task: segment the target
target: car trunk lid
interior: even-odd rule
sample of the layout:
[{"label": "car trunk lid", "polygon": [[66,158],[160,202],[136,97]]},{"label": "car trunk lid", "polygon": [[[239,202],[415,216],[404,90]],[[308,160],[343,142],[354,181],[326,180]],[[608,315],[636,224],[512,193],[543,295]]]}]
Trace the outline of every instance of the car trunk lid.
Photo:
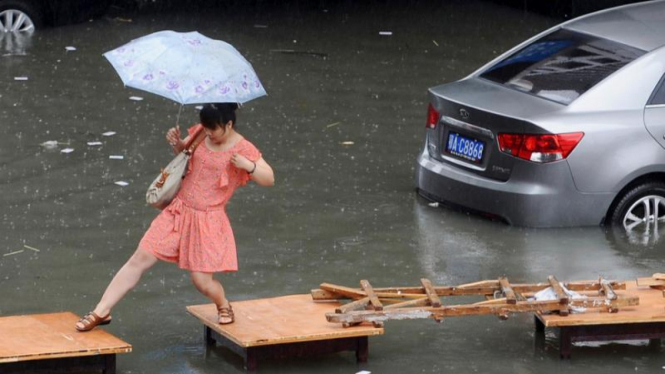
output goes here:
[{"label": "car trunk lid", "polygon": [[524,134],[522,133],[541,134],[548,132],[529,121],[533,117],[563,109],[564,105],[478,78],[471,78],[436,87],[430,89],[430,104],[439,114],[439,121],[436,127],[428,132],[428,148],[430,156],[441,162],[447,163],[484,177],[499,181],[505,181],[509,179],[515,163],[519,159],[500,151],[497,139],[499,133]]}]

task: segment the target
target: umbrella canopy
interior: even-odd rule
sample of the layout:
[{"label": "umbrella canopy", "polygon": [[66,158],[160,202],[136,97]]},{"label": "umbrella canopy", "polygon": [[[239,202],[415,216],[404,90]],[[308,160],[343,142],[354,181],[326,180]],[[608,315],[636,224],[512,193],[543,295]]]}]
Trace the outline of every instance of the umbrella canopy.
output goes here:
[{"label": "umbrella canopy", "polygon": [[194,104],[228,102],[243,103],[266,94],[264,89],[250,63],[231,45],[222,41],[211,39],[197,32],[180,33],[172,31],[161,31],[134,40],[118,48],[103,54],[115,69],[126,86],[150,92],[173,100],[181,104]]}]

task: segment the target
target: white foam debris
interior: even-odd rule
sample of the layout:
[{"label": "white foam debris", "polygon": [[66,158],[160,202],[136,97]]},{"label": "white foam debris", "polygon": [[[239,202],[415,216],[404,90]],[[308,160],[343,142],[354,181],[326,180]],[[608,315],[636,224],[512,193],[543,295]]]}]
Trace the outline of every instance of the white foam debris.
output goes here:
[{"label": "white foam debris", "polygon": [[77,49],[76,47],[72,46],[67,46],[64,48],[68,51],[76,51]]},{"label": "white foam debris", "polygon": [[[552,287],[548,287],[534,294],[533,299],[539,301],[558,300],[558,296]],[[568,290],[561,282],[560,285],[564,291],[571,299],[576,300],[587,299],[587,296],[578,293],[573,291]],[[574,313],[582,313],[586,311],[586,308],[572,306],[570,310]]]},{"label": "white foam debris", "polygon": [[109,159],[113,159],[120,160],[124,159],[124,156],[122,155],[111,155],[110,154]]},{"label": "white foam debris", "polygon": [[59,143],[55,140],[51,140],[44,142],[40,144],[42,146],[46,148],[52,149],[53,148],[57,147]]},{"label": "white foam debris", "polygon": [[124,187],[129,185],[129,183],[125,181],[115,181],[117,182],[113,182],[117,185]]},{"label": "white foam debris", "polygon": [[13,80],[18,81],[27,81],[28,79],[28,77],[26,76],[18,76],[13,78],[15,79]]},{"label": "white foam debris", "polygon": [[130,96],[129,99],[135,101],[142,101],[143,99],[142,97],[138,96]]},{"label": "white foam debris", "polygon": [[102,134],[104,136],[112,136],[116,134],[116,132],[114,131],[109,131]]},{"label": "white foam debris", "polygon": [[97,146],[102,145],[102,142],[98,141],[90,141],[92,142],[87,142],[87,145],[92,146]]},{"label": "white foam debris", "polygon": [[62,153],[63,153],[67,154],[72,152],[75,150],[72,148],[64,148],[66,149],[62,149],[61,152]]},{"label": "white foam debris", "polygon": [[391,36],[393,33],[390,31],[381,31],[380,30],[379,35],[384,36]]}]

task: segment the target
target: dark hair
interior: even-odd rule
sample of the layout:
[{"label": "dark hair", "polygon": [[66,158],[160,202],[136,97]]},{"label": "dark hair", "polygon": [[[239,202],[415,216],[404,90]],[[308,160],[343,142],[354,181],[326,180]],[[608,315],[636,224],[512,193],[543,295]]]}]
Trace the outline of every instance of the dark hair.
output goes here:
[{"label": "dark hair", "polygon": [[238,107],[238,104],[234,103],[217,103],[213,104],[205,104],[200,112],[200,123],[206,128],[213,130],[226,124],[230,121],[233,121],[234,128],[236,123],[236,118],[235,111]]}]

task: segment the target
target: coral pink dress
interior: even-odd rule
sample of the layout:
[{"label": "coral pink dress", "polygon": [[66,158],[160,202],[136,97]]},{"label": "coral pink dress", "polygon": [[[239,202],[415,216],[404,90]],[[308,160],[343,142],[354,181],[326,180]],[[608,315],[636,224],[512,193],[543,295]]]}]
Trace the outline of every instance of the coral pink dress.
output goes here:
[{"label": "coral pink dress", "polygon": [[[246,184],[251,179],[247,171],[236,168],[230,161],[233,154],[237,153],[255,162],[262,157],[259,150],[251,143],[244,138],[226,151],[211,151],[203,141],[197,147],[191,159],[189,170],[176,197],[154,220],[140,242],[139,247],[166,261],[177,263],[180,268],[200,272],[226,272],[237,271],[238,265],[234,236],[225,209],[227,203],[237,188]],[[197,131],[202,125],[197,125],[189,129],[190,135]]]}]

